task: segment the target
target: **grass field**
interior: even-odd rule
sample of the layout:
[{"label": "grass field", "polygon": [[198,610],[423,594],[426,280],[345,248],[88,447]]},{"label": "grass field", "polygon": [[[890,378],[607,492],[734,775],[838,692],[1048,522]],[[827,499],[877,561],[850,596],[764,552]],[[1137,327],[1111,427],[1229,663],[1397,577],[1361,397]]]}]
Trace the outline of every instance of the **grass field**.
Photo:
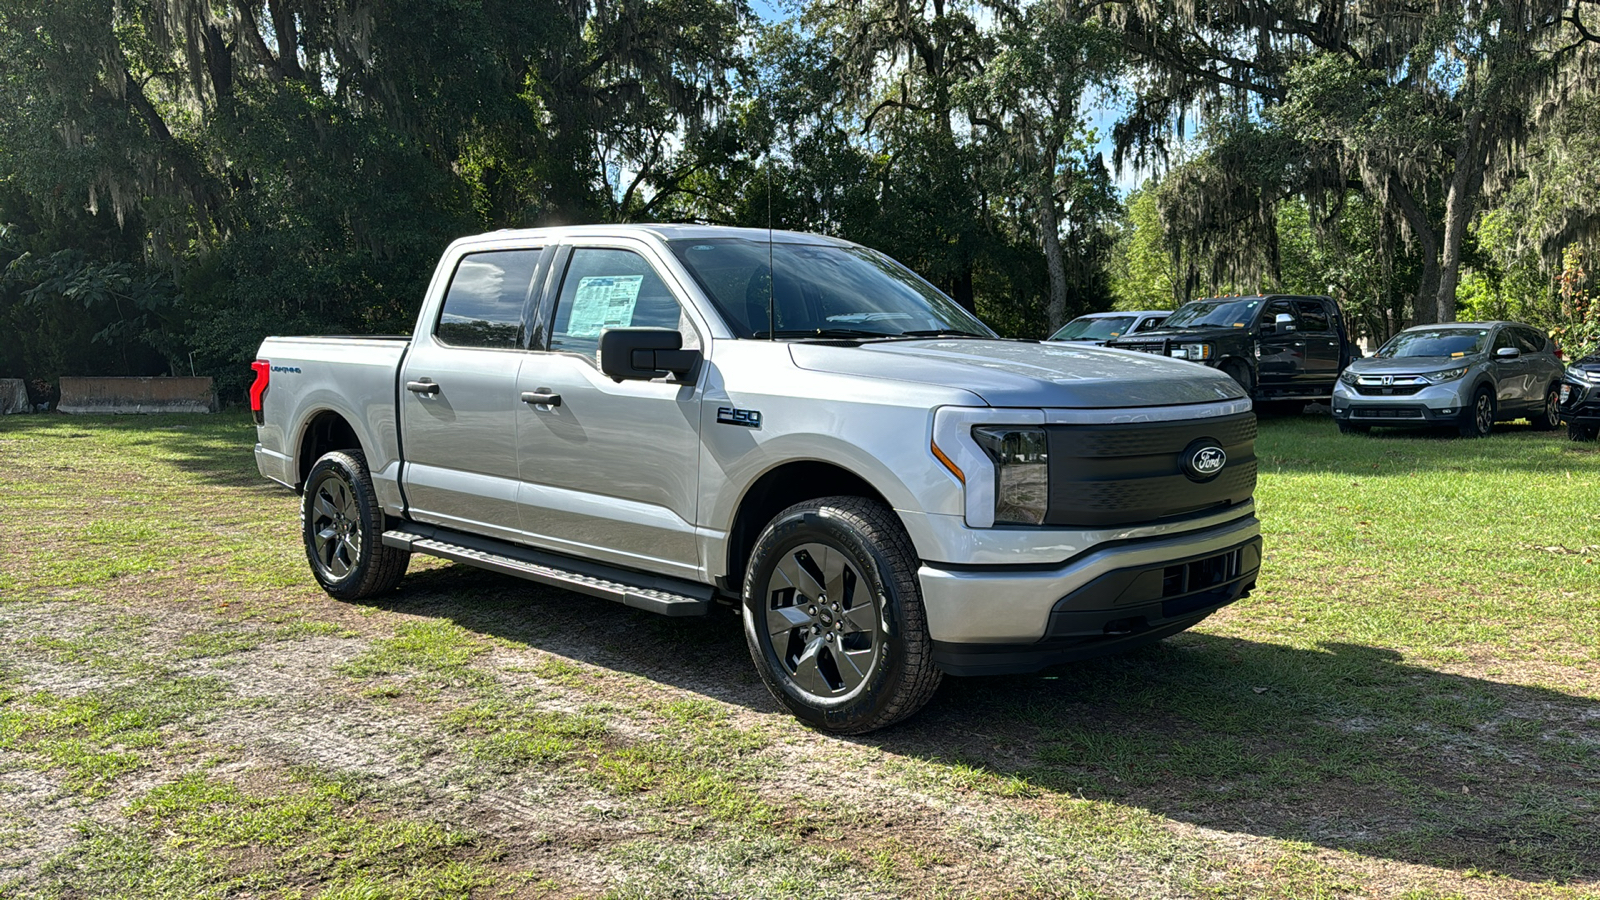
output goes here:
[{"label": "grass field", "polygon": [[1600,897],[1600,447],[1512,426],[1481,442],[1410,433],[1341,437],[1324,415],[1262,420],[1259,504],[1269,550],[1257,592],[1189,633],[1132,654],[1021,678],[949,679],[926,711],[901,727],[860,739],[822,737],[781,714],[755,678],[734,616],[674,621],[418,556],[398,592],[369,604],[338,604],[313,587],[299,544],[296,497],[256,477],[245,417],[10,417],[0,421],[0,897],[1118,897]]}]

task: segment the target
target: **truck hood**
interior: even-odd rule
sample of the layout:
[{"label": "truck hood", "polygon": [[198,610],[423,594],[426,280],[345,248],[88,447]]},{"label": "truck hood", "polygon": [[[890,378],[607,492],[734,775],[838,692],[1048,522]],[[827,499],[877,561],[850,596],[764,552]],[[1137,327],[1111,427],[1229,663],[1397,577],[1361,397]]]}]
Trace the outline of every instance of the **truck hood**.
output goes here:
[{"label": "truck hood", "polygon": [[1363,358],[1352,361],[1349,366],[1349,370],[1361,374],[1423,374],[1473,365],[1483,360],[1481,353],[1459,357],[1420,356],[1396,358]]},{"label": "truck hood", "polygon": [[1204,341],[1232,337],[1247,332],[1244,328],[1237,329],[1206,325],[1207,326],[1161,328],[1153,329],[1130,336],[1122,336],[1111,342],[1113,346],[1156,343],[1169,339],[1175,343]]},{"label": "truck hood", "polygon": [[1242,398],[1246,395],[1230,377],[1204,366],[1163,357],[1078,344],[938,339],[867,343],[855,346],[813,343],[792,343],[789,351],[797,367],[814,371],[942,386],[974,392],[991,406],[1042,408],[1126,408],[1205,403]]}]

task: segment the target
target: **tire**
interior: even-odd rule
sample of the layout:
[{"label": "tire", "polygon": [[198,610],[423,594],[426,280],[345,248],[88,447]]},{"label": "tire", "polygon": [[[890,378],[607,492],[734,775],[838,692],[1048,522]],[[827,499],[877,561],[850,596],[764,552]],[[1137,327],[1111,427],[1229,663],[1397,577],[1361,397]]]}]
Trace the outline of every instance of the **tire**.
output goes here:
[{"label": "tire", "polygon": [[1234,379],[1248,396],[1253,396],[1254,386],[1254,380],[1247,365],[1235,359],[1223,361],[1219,367],[1220,371]]},{"label": "tire", "polygon": [[1543,405],[1540,410],[1530,413],[1529,420],[1537,430],[1546,431],[1556,430],[1561,425],[1561,416],[1559,386],[1552,383],[1545,392]]},{"label": "tire", "polygon": [[1578,442],[1594,441],[1600,433],[1600,426],[1573,421],[1568,423],[1568,436],[1570,440]]},{"label": "tire", "polygon": [[363,453],[354,450],[330,452],[318,459],[307,478],[302,499],[302,533],[309,565],[316,580],[329,595],[344,601],[364,599],[393,590],[405,573],[410,553],[383,545],[384,515],[377,502]]},{"label": "tire", "polygon": [[1347,421],[1337,421],[1338,430],[1342,434],[1369,434],[1371,426],[1352,423]]},{"label": "tire", "polygon": [[749,651],[762,679],[775,698],[806,724],[830,732],[861,735],[913,715],[932,698],[943,676],[932,660],[932,646],[916,573],[920,563],[903,528],[889,508],[866,498],[835,496],[793,505],[780,513],[764,528],[753,549],[743,585],[743,618]]},{"label": "tire", "polygon": [[1493,393],[1486,387],[1481,387],[1474,393],[1472,406],[1464,412],[1464,420],[1458,425],[1459,434],[1465,438],[1486,437],[1491,433],[1495,417],[1495,403]]}]

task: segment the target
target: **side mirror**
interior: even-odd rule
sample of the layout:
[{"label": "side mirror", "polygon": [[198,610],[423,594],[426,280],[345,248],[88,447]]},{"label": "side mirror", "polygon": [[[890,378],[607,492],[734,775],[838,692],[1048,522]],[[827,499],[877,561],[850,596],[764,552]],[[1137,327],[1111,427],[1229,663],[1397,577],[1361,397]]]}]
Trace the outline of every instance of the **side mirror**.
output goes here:
[{"label": "side mirror", "polygon": [[1520,349],[1515,347],[1503,347],[1496,350],[1494,354],[1496,359],[1507,360],[1519,358],[1521,354]]},{"label": "side mirror", "polygon": [[669,374],[686,375],[697,366],[702,356],[698,350],[682,350],[682,335],[676,330],[656,328],[619,328],[602,331],[598,346],[601,371],[616,380],[651,380]]}]

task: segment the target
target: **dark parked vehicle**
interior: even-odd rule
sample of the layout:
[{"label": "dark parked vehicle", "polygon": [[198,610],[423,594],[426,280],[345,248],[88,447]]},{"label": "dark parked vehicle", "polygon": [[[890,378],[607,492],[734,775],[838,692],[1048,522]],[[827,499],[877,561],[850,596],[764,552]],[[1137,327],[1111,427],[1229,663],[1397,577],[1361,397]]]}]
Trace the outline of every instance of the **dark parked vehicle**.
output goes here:
[{"label": "dark parked vehicle", "polygon": [[1159,327],[1170,314],[1170,310],[1153,311],[1111,312],[1092,313],[1075,318],[1049,337],[1049,341],[1071,341],[1090,342],[1103,346],[1107,342],[1123,336],[1142,333]]},{"label": "dark parked vehicle", "polygon": [[1363,432],[1374,426],[1452,426],[1468,437],[1489,435],[1495,422],[1527,417],[1537,428],[1554,429],[1560,425],[1559,388],[1563,370],[1553,342],[1541,329],[1515,322],[1471,322],[1415,326],[1397,334],[1372,357],[1355,361],[1344,373],[1333,397],[1333,416],[1342,432]]},{"label": "dark parked vehicle", "polygon": [[1309,400],[1329,398],[1340,374],[1356,355],[1341,313],[1332,299],[1324,296],[1275,295],[1208,298],[1187,303],[1169,316],[1160,328],[1111,341],[1106,346],[1158,354],[1198,362],[1220,370],[1234,378],[1257,401],[1275,401],[1278,405],[1303,407]]},{"label": "dark parked vehicle", "polygon": [[1600,353],[1595,353],[1580,359],[1567,368],[1559,390],[1562,417],[1568,424],[1568,435],[1574,441],[1584,441],[1595,440],[1600,433]]}]

